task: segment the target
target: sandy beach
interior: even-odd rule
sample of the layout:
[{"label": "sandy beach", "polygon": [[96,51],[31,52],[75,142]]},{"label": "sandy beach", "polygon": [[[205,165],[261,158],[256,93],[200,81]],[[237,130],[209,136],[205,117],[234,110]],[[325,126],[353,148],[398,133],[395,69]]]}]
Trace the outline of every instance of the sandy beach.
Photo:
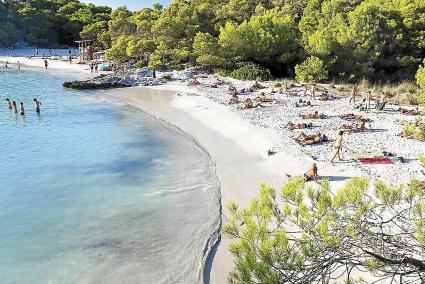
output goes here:
[{"label": "sandy beach", "polygon": [[[301,97],[288,97],[283,94],[272,94],[270,87],[240,96],[241,102],[248,98],[253,99],[262,92],[275,99],[276,103],[265,103],[260,107],[247,110],[241,110],[241,104],[228,106],[230,84],[239,89],[248,88],[252,83],[223,78],[227,83],[220,86],[213,86],[216,78],[213,74],[198,79],[201,84],[195,87],[188,87],[189,79],[178,72],[171,73],[174,80],[167,84],[150,88],[138,87],[98,92],[94,95],[100,99],[137,108],[177,127],[191,136],[211,155],[221,186],[222,223],[226,223],[229,217],[225,207],[230,201],[234,201],[245,207],[257,193],[261,182],[265,182],[279,188],[289,176],[302,176],[314,161],[319,169],[319,176],[330,179],[332,189],[338,188],[349,178],[355,176],[365,176],[375,179],[379,178],[393,184],[407,182],[414,177],[424,181],[425,177],[417,157],[417,153],[425,153],[424,143],[399,137],[403,121],[413,121],[415,117],[407,116],[391,111],[395,106],[388,105],[385,112],[358,112],[348,103],[348,99],[331,90],[331,95],[335,95],[337,99],[326,101],[313,100],[311,107],[295,108],[294,105]],[[227,277],[233,266],[232,258],[227,248],[231,241],[225,237],[219,237],[215,246],[211,249],[204,273],[205,283],[226,283]],[[364,133],[355,133],[344,136],[343,162],[331,163],[332,142],[342,125],[349,123],[337,117],[345,113],[352,113],[361,115],[369,119]],[[329,137],[330,142],[311,146],[302,146],[293,141],[302,131],[285,129],[285,125],[290,121],[294,123],[304,122],[298,115],[316,112],[325,114],[328,118],[319,120],[305,120],[313,123],[315,127],[304,131],[308,134],[322,133]],[[384,151],[394,153],[393,164],[387,165],[366,165],[358,162],[358,158],[363,156],[378,155]],[[87,73],[87,67],[63,62],[51,62],[51,68]],[[19,60],[24,65],[42,67],[42,62],[32,59],[14,58],[0,59],[15,63]],[[292,91],[298,94],[302,94],[302,88],[295,86]],[[400,162],[399,157],[403,157],[404,163]],[[268,86],[271,82],[263,83]],[[275,154],[269,155],[270,150]]]}]

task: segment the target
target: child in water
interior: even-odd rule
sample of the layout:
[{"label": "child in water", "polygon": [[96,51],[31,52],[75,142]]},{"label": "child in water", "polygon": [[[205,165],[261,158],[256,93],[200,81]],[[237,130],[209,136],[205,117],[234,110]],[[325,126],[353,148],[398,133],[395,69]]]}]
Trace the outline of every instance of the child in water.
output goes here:
[{"label": "child in water", "polygon": [[17,113],[17,106],[16,101],[13,101],[12,104],[12,108],[14,113]]}]

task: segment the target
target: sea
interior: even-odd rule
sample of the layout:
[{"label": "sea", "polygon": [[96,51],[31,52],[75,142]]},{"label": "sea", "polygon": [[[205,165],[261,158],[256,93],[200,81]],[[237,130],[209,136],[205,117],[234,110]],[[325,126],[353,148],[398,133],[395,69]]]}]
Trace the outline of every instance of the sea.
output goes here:
[{"label": "sea", "polygon": [[[220,227],[220,188],[210,156],[194,139],[177,129],[132,107],[112,104],[105,100],[92,100],[94,93],[64,90],[62,82],[73,79],[71,75],[56,74],[23,68],[20,72],[16,70],[0,70],[0,283],[202,283],[207,255]],[[5,98],[24,103],[26,111],[24,116],[11,112],[7,106]],[[41,114],[35,112],[34,97],[41,101]]]}]

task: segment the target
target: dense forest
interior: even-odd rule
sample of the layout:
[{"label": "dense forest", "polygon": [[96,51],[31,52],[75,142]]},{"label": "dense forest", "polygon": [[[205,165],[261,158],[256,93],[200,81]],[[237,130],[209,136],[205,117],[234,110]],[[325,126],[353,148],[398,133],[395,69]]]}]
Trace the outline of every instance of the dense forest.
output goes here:
[{"label": "dense forest", "polygon": [[79,35],[84,26],[94,23],[106,23],[110,20],[111,8],[102,6],[96,6],[92,4],[87,5],[74,0],[52,0],[0,1],[0,47],[11,47],[19,43],[24,43],[30,46],[45,47],[71,46],[80,35]]},{"label": "dense forest", "polygon": [[71,0],[31,0],[27,1],[16,1],[11,4],[0,3],[0,45],[7,46],[21,39],[31,44],[44,45],[57,44],[70,44],[78,37],[96,39],[96,49],[108,49],[107,58],[118,63],[133,61],[138,65],[158,69],[170,66],[178,69],[188,63],[195,63],[237,78],[280,76],[294,76],[301,81],[321,81],[335,78],[347,81],[357,81],[363,78],[381,82],[406,80],[414,80],[418,68],[425,56],[425,1],[421,0],[175,0],[165,8],[158,4],[133,12],[124,7],[112,11],[108,8],[82,4]]}]

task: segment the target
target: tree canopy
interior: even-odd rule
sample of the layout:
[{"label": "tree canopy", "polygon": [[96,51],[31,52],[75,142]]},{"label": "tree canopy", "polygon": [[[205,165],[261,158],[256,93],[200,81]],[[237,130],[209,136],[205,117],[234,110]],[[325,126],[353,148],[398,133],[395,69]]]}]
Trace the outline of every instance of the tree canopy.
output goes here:
[{"label": "tree canopy", "polygon": [[[297,178],[289,181],[282,187],[279,195],[272,187],[262,184],[259,197],[253,199],[248,208],[239,208],[237,204],[231,203],[228,207],[233,217],[224,227],[224,232],[236,240],[229,248],[235,259],[235,267],[229,278],[229,283],[329,283],[336,279],[345,283],[369,283],[380,280],[396,283],[424,283],[425,276],[425,193],[420,182],[412,181],[411,185],[393,187],[378,181],[372,187],[365,178],[354,178],[348,181],[344,187],[334,192],[330,190],[329,183],[325,181],[316,187],[307,185],[303,179]],[[369,275],[366,281],[364,275]]]},{"label": "tree canopy", "polygon": [[108,29],[107,25],[100,26],[102,22],[105,23],[109,20],[112,9],[105,6],[96,6],[92,4],[83,4],[76,0],[31,0],[27,1],[0,1],[0,47],[10,47],[21,41],[30,45],[43,47],[66,46],[73,45],[74,41],[80,38],[80,33],[85,26],[97,25],[99,31],[102,29]]}]

